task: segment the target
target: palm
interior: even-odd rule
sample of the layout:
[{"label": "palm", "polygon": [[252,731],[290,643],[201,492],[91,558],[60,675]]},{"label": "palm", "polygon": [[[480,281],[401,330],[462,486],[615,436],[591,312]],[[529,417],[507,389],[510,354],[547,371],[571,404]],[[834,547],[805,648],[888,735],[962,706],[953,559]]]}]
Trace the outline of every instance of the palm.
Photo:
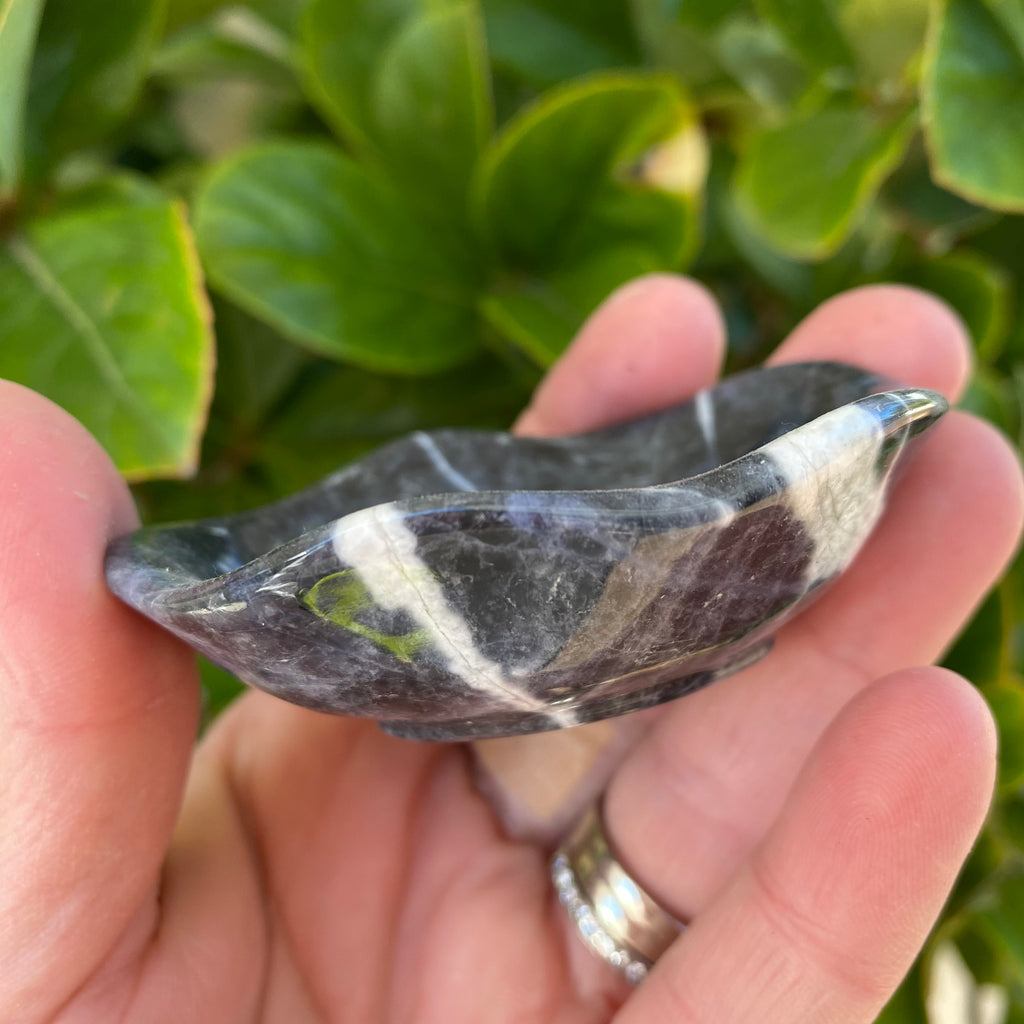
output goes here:
[{"label": "palm", "polygon": [[[266,1020],[285,1022],[312,1020],[478,1021],[492,1019],[595,1021],[607,1019],[605,1000],[577,1001],[566,972],[563,936],[554,929],[544,855],[536,848],[506,840],[473,785],[465,752],[457,748],[411,744],[387,737],[368,723],[323,719],[291,708],[282,716],[274,701],[256,695],[242,702],[227,720],[224,741],[236,780],[235,791],[259,843],[261,902],[270,906],[269,952],[281,969],[272,972]],[[251,959],[252,945],[235,938],[228,942]],[[254,985],[259,964],[252,960]]]},{"label": "palm", "polygon": [[[187,653],[109,598],[99,581],[99,553],[113,521],[126,529],[130,514],[102,459],[73,426],[35,399],[12,389],[1,415],[12,444],[1,454],[5,529],[23,540],[0,580],[0,780],[0,1019],[26,1024],[45,1021],[211,1022],[444,1021],[870,1021],[914,955],[983,816],[992,780],[991,722],[971,689],[935,669],[905,670],[936,657],[1001,568],[1020,529],[1020,475],[1002,441],[969,417],[952,416],[906,474],[879,533],[834,592],[786,631],[772,656],[752,669],[665,709],[610,782],[606,803],[607,824],[624,860],[665,905],[694,923],[634,994],[572,937],[551,896],[544,849],[508,839],[476,788],[469,749],[393,741],[369,723],[326,718],[253,693],[224,716],[200,747],[170,851],[166,853],[196,717]],[[709,383],[721,350],[720,326],[704,295],[677,281],[654,278],[623,294],[593,320],[520,423],[527,432],[575,430],[663,405]],[[846,358],[955,395],[967,369],[959,328],[939,306],[904,290],[853,293],[824,308],[798,329],[779,358]],[[41,579],[65,598],[56,606],[38,601]]]}]

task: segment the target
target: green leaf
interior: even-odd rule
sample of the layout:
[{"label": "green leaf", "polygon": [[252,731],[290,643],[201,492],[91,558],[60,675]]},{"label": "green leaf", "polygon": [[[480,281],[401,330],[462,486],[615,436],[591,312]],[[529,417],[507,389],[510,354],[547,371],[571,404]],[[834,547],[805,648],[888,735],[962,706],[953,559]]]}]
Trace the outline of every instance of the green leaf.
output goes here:
[{"label": "green leaf", "polygon": [[600,250],[638,246],[654,251],[666,267],[676,266],[691,253],[696,241],[696,211],[702,195],[707,168],[706,143],[694,110],[671,78],[623,74],[596,77],[553,90],[509,123],[485,158],[476,189],[477,217],[499,256],[511,267],[544,273],[590,257]]},{"label": "green leaf", "polygon": [[1017,851],[1024,851],[1024,799],[1019,792],[1004,795],[997,805],[997,823],[1000,833],[1005,836],[1006,840],[1015,847]]},{"label": "green leaf", "polygon": [[538,86],[546,87],[571,78],[609,68],[626,66],[638,63],[639,57],[636,38],[629,14],[629,5],[617,0],[577,0],[568,3],[563,0],[482,0],[488,39],[495,64]]},{"label": "green leaf", "polygon": [[258,20],[273,30],[291,38],[297,34],[299,20],[309,0],[246,0],[244,8],[234,0],[169,0],[167,23],[169,32],[176,32],[182,28],[193,27],[195,23],[216,15],[226,8],[231,15],[240,14],[247,20]]},{"label": "green leaf", "polygon": [[476,211],[483,230],[507,269],[481,304],[482,313],[498,334],[540,365],[548,365],[558,356],[593,309],[614,287],[643,272],[679,268],[693,255],[699,235],[699,215],[707,164],[705,139],[691,107],[670,79],[622,74],[597,77],[554,90],[509,123],[487,156],[476,189]]},{"label": "green leaf", "polygon": [[48,198],[55,211],[61,213],[111,205],[120,206],[149,206],[165,204],[169,195],[151,179],[136,172],[124,170],[111,170],[108,165],[103,164],[75,167],[74,158],[65,162],[61,169],[74,172],[66,176],[61,174],[54,179],[54,191]]},{"label": "green leaf", "polygon": [[107,449],[122,472],[131,479],[193,472],[213,380],[213,340],[198,265],[181,208],[166,201],[163,205],[101,207],[35,221],[21,235],[9,236],[0,253],[0,374],[41,391],[77,417]]},{"label": "green leaf", "polygon": [[870,84],[886,98],[905,91],[906,68],[923,47],[929,0],[890,0],[883,4],[875,0],[757,0],[757,5],[763,16],[813,69],[831,72],[832,82]]},{"label": "green leaf", "polygon": [[985,419],[992,423],[1005,433],[1012,437],[1017,427],[1018,414],[1013,391],[1013,382],[988,366],[977,366],[959,403],[959,407]]},{"label": "green leaf", "polygon": [[781,110],[791,107],[809,87],[810,79],[805,67],[796,60],[770,25],[753,18],[738,17],[730,20],[717,32],[715,39],[718,55],[723,65],[753,100],[761,106]]},{"label": "green leaf", "polygon": [[980,900],[986,898],[991,892],[996,874],[1002,869],[1005,857],[1003,845],[993,833],[992,829],[986,828],[981,832],[960,873],[946,905],[946,915],[955,915],[974,905]]},{"label": "green leaf", "polygon": [[379,160],[409,189],[449,200],[464,208],[466,188],[479,153],[493,126],[493,110],[483,29],[476,3],[460,0],[313,0],[304,19],[300,56],[312,99],[341,137],[358,150]]},{"label": "green leaf", "polygon": [[960,955],[975,981],[981,984],[999,984],[1004,978],[1002,959],[993,947],[989,938],[974,927],[968,914],[956,931],[953,940]]},{"label": "green leaf", "polygon": [[1010,326],[1010,274],[990,257],[968,250],[959,250],[909,267],[898,275],[898,280],[926,289],[941,297],[953,307],[967,325],[979,354],[985,359],[994,359],[1000,352]]},{"label": "green leaf", "polygon": [[923,48],[929,9],[929,0],[888,0],[884,4],[874,0],[846,0],[837,6],[838,24],[857,60],[859,77],[877,83],[879,90],[888,95],[896,90],[903,91],[907,72]]},{"label": "green leaf", "polygon": [[524,276],[502,282],[482,301],[481,310],[488,323],[503,337],[513,343],[540,366],[549,366],[564,350],[589,315],[616,287],[633,278],[660,268],[660,261],[656,255],[641,249],[626,248],[605,251],[588,260],[570,266],[546,279]]},{"label": "green leaf", "polygon": [[1000,742],[999,775],[1000,789],[1006,792],[1017,791],[1024,782],[1024,688],[1009,678],[994,686],[987,687],[984,694],[993,712],[998,728]]},{"label": "green leaf", "polygon": [[893,209],[903,228],[921,243],[921,248],[927,252],[946,252],[964,235],[981,231],[999,220],[999,215],[983,207],[977,206],[933,182],[921,142],[915,138],[908,157],[884,186],[884,195],[887,205]]},{"label": "green leaf", "polygon": [[828,0],[757,0],[757,7],[763,18],[771,24],[812,67],[823,69],[838,67],[852,67],[856,59],[837,21],[837,4]]},{"label": "green leaf", "polygon": [[711,91],[730,84],[728,75],[723,68],[715,47],[715,38],[686,24],[677,17],[678,9],[672,0],[632,0],[631,5],[646,63],[673,73],[689,88],[696,92]]},{"label": "green leaf", "polygon": [[755,136],[739,163],[734,182],[737,210],[763,238],[783,253],[797,258],[819,260],[835,253],[865,215],[885,177],[899,164],[914,124],[910,118],[883,119],[867,109],[831,107],[795,119]]},{"label": "green leaf", "polygon": [[43,0],[0,0],[0,202],[14,192],[20,180],[23,157],[23,142],[24,108],[28,90],[30,65],[39,22],[43,7]]},{"label": "green leaf", "polygon": [[1004,650],[1003,604],[1000,593],[997,589],[991,593],[965,628],[942,662],[946,667],[962,675],[977,686],[984,687],[997,683],[1003,670],[1005,657]]},{"label": "green leaf", "polygon": [[134,105],[148,67],[148,61],[163,22],[164,0],[135,0],[130,4],[113,4],[106,0],[78,0],[46,4],[32,66],[26,117],[27,160],[36,175],[66,153],[101,140]]},{"label": "green leaf", "polygon": [[207,727],[229,705],[248,688],[228,671],[200,656],[198,660],[203,697],[203,726]]},{"label": "green leaf", "polygon": [[401,192],[380,174],[320,145],[281,142],[248,149],[220,165],[198,195],[195,211],[196,236],[212,282],[238,305],[314,351],[372,369],[415,374],[432,372],[465,361],[479,345],[476,305],[483,270],[477,253],[444,223],[428,223]]},{"label": "green leaf", "polygon": [[1009,211],[1024,211],[1024,134],[1021,130],[1020,99],[1024,92],[1024,5],[1018,0],[987,4],[981,0],[937,0],[933,12],[921,87],[923,121],[936,181],[978,204]]},{"label": "green leaf", "polygon": [[168,32],[174,32],[184,27],[193,25],[197,22],[210,16],[219,9],[225,6],[231,0],[168,0],[167,25]]},{"label": "green leaf", "polygon": [[465,208],[469,183],[480,153],[493,130],[493,109],[482,23],[474,4],[467,3],[412,18],[383,51],[374,81],[374,133],[392,174],[410,188],[449,198],[453,206]]},{"label": "green leaf", "polygon": [[752,8],[751,0],[669,0],[669,6],[674,6],[676,18],[681,22],[702,31],[712,30],[739,13],[748,13]]},{"label": "green leaf", "polygon": [[179,31],[163,43],[152,59],[151,73],[166,82],[183,85],[194,84],[198,81],[251,80],[273,83],[290,84],[293,79],[288,40],[256,17],[246,8],[232,8],[209,20]]},{"label": "green leaf", "polygon": [[270,327],[228,302],[218,299],[214,303],[217,338],[217,385],[211,410],[208,437],[216,425],[231,442],[251,447],[255,440],[252,433],[260,431],[297,385],[301,373],[317,361],[307,351],[288,342]]},{"label": "green leaf", "polygon": [[454,426],[470,426],[505,429],[529,398],[529,389],[518,382],[505,366],[488,353],[453,371],[421,378],[399,378],[374,374],[346,365],[314,365],[305,373],[287,401],[261,426],[254,470],[276,498],[308,485],[375,447],[411,431]]},{"label": "green leaf", "polygon": [[312,0],[301,21],[298,57],[305,76],[311,100],[339,135],[356,148],[372,151],[374,134],[374,80],[382,53],[413,15],[429,10],[431,0]]},{"label": "green leaf", "polygon": [[976,911],[974,920],[979,931],[1002,957],[1018,982],[1024,980],[1024,874],[1018,870],[1004,878],[987,904]]}]

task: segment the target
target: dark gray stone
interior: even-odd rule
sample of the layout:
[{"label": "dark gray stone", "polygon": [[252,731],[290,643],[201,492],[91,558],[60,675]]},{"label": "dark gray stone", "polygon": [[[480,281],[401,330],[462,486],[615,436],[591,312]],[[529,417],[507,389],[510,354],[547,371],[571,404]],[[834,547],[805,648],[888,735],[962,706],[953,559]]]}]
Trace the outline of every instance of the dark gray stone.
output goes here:
[{"label": "dark gray stone", "polygon": [[849,565],[881,513],[886,483],[907,441],[941,416],[947,403],[931,391],[903,389],[853,367],[818,362],[737,374],[688,403],[635,422],[571,438],[538,440],[467,429],[417,433],[386,446],[306,491],[242,515],[141,530],[112,544],[106,561],[109,584],[120,597],[247,682],[288,700],[320,711],[372,717],[397,736],[446,740],[550,730],[633,711],[689,692],[750,663],[768,650],[772,633]]}]

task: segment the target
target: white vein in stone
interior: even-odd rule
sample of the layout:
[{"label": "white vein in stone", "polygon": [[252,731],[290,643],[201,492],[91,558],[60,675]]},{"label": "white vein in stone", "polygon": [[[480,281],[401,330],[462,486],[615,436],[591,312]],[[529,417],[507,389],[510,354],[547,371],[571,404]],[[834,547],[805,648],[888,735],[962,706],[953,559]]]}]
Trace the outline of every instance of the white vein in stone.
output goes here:
[{"label": "white vein in stone", "polygon": [[417,432],[412,435],[413,441],[422,449],[437,470],[448,480],[457,486],[460,490],[474,492],[479,490],[477,485],[452,465],[431,436],[423,432]]},{"label": "white vein in stone", "polygon": [[880,470],[881,449],[885,439],[883,427],[877,416],[857,405],[848,405],[835,410],[769,443],[761,450],[782,473],[787,483],[786,500],[807,533],[814,549],[807,575],[809,583],[830,577],[849,565],[882,513],[885,476]]},{"label": "white vein in stone", "polygon": [[463,680],[469,688],[492,696],[504,707],[546,715],[563,727],[578,723],[571,711],[554,709],[529,693],[507,676],[500,665],[490,659],[477,648],[466,620],[447,602],[441,582],[417,554],[417,536],[403,523],[404,513],[391,504],[376,506],[350,514],[338,522],[332,539],[334,550],[339,560],[355,569],[374,601],[383,608],[404,611],[430,638],[431,643],[444,659],[449,670]]},{"label": "white vein in stone", "polygon": [[710,391],[705,389],[697,392],[694,398],[694,409],[696,420],[712,458],[718,459],[717,433],[713,398]]}]

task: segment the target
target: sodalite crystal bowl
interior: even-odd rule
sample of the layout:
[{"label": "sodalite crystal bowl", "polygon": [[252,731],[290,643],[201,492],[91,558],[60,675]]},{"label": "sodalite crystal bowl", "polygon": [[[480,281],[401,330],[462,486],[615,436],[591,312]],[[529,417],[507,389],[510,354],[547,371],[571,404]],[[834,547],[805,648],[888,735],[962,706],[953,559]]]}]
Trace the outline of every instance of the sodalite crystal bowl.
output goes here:
[{"label": "sodalite crystal bowl", "polygon": [[296,496],[241,515],[144,529],[114,542],[106,559],[109,585],[123,599],[253,686],[312,709],[377,719],[387,731],[405,737],[450,740],[551,730],[628,712],[676,697],[744,667],[768,650],[771,634],[849,565],[881,514],[887,482],[907,443],[947,409],[941,395],[899,388],[867,372],[835,363],[791,365],[736,375],[685,404],[635,422],[576,437],[537,440],[469,429],[417,433],[387,445]]}]

